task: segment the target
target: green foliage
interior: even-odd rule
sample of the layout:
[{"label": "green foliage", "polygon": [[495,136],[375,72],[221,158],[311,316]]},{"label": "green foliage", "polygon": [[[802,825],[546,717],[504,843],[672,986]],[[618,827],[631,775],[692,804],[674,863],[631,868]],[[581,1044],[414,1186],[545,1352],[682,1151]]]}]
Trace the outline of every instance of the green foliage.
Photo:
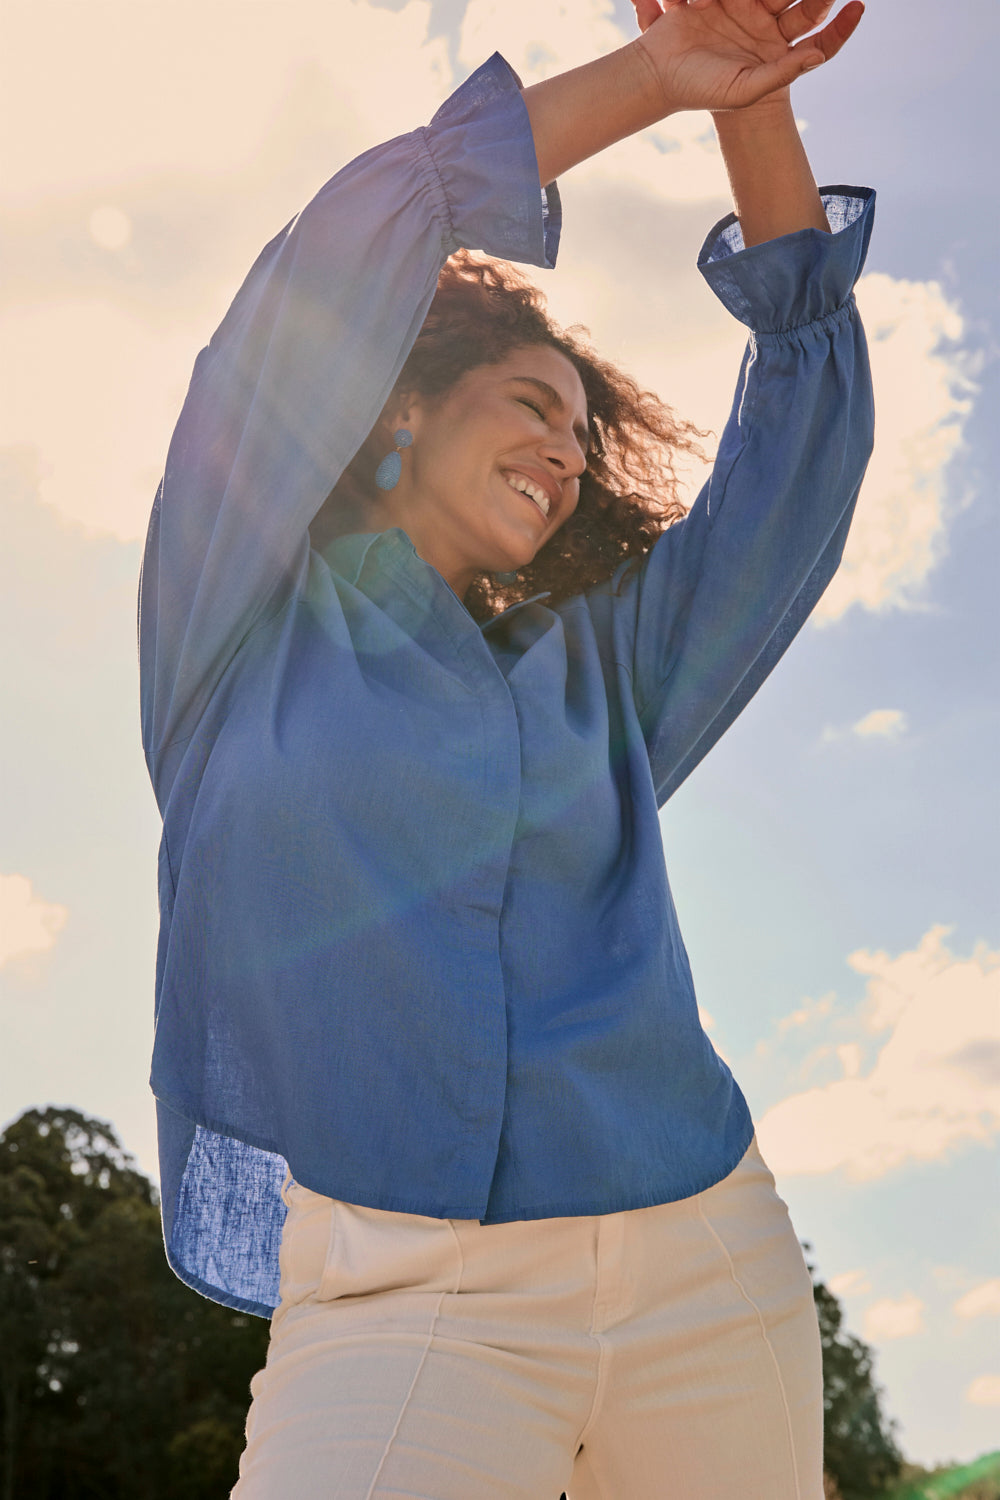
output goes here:
[{"label": "green foliage", "polygon": [[881,1392],[874,1382],[872,1350],[860,1339],[842,1331],[843,1316],[839,1301],[822,1282],[814,1281],[814,1297],[818,1317],[823,1357],[824,1411],[824,1467],[841,1500],[871,1500],[882,1497],[901,1472],[902,1458],[894,1436],[895,1424],[884,1417],[881,1407]]},{"label": "green foliage", "polygon": [[887,1495],[886,1500],[1000,1500],[1000,1451],[982,1456],[970,1464],[928,1470],[912,1465],[904,1465],[901,1483]]},{"label": "green foliage", "polygon": [[243,1443],[242,1427],[238,1431],[232,1422],[227,1423],[219,1417],[203,1417],[187,1425],[171,1439],[168,1451],[178,1495],[209,1493],[220,1497],[228,1493],[234,1480]]},{"label": "green foliage", "polygon": [[212,1304],[183,1287],[166,1265],[155,1193],[108,1126],[70,1109],[28,1110],[0,1139],[0,1500],[221,1500],[235,1481],[251,1376],[265,1361],[268,1324]]}]

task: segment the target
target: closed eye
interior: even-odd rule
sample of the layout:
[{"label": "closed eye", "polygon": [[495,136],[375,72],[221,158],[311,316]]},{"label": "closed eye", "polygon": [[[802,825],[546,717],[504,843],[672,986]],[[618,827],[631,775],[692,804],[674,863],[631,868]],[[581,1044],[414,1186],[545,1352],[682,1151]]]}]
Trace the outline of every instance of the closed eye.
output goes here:
[{"label": "closed eye", "polygon": [[[515,400],[531,409],[542,421],[548,421],[549,411],[563,412],[566,408],[565,402],[558,392],[546,382],[528,374],[511,376],[511,382],[530,386],[540,390],[546,404],[543,406],[530,399],[516,394]],[[585,459],[588,455],[590,439],[587,424],[582,421],[576,421],[572,427]]]}]

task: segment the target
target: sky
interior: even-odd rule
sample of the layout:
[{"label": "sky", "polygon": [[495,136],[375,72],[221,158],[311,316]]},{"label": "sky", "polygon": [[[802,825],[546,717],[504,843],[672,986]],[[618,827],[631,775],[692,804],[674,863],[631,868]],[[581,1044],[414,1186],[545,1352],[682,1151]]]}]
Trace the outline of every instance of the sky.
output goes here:
[{"label": "sky", "polygon": [[[877,404],[877,442],[843,565],[810,622],[768,683],[661,815],[666,859],[707,1028],[748,1096],[764,1153],[819,1273],[844,1304],[848,1329],[869,1341],[904,1452],[921,1463],[963,1461],[1000,1445],[1000,1013],[995,566],[1000,530],[993,477],[1000,466],[1000,308],[995,279],[995,75],[1000,9],[990,0],[949,8],[928,0],[872,0],[858,33],[834,61],[794,86],[793,103],[818,182],[876,187],[876,228],[857,298],[870,338]],[[624,0],[325,0],[5,0],[0,88],[2,258],[0,434],[0,712],[0,1125],[32,1106],[68,1104],[112,1122],[145,1171],[156,1176],[154,1117],[147,1081],[152,1019],[158,820],[139,746],[135,637],[136,582],[148,511],[191,368],[260,247],[355,153],[425,121],[450,90],[497,48],[529,83],[621,46],[636,33]],[[694,263],[705,234],[732,207],[708,115],[686,113],[610,150],[563,179],[564,235],[557,271],[535,273],[560,321],[588,325],[599,348],[717,436],[727,416],[746,334],[709,292]]]}]

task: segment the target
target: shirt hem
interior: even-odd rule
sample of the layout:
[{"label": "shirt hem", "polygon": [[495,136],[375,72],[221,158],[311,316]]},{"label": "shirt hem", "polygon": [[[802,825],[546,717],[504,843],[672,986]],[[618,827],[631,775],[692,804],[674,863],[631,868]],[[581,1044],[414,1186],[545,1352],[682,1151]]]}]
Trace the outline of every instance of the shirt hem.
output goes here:
[{"label": "shirt hem", "polygon": [[[354,1190],[349,1183],[333,1190],[295,1172],[294,1163],[276,1143],[210,1119],[202,1118],[161,1091],[154,1091],[156,1098],[194,1125],[285,1159],[294,1181],[311,1191],[337,1201],[388,1212],[407,1213],[430,1218],[476,1220],[483,1225],[554,1218],[601,1216],[652,1207],[693,1197],[722,1182],[739,1164],[754,1138],[754,1124],[744,1102],[745,1121],[735,1150],[727,1153],[721,1164],[695,1175],[668,1189],[652,1187],[640,1193],[626,1194],[609,1205],[608,1199],[591,1198],[580,1201],[551,1200],[506,1211],[490,1212],[488,1204],[446,1204],[433,1208],[409,1198]],[[238,1300],[226,1304],[249,1309],[250,1304]],[[178,1271],[184,1280],[193,1285],[189,1274]],[[221,1300],[217,1294],[205,1292],[216,1300]]]},{"label": "shirt hem", "polygon": [[229,1292],[205,1280],[189,1270],[173,1253],[171,1247],[167,1244],[165,1251],[168,1265],[181,1282],[192,1290],[215,1303],[238,1312],[271,1320],[279,1303],[272,1304],[255,1301]]},{"label": "shirt hem", "polygon": [[490,1213],[478,1220],[482,1225],[553,1218],[601,1216],[634,1211],[682,1201],[695,1197],[720,1183],[734,1171],[748,1151],[755,1134],[753,1122],[748,1116],[746,1129],[750,1132],[741,1138],[742,1144],[731,1158],[727,1155],[724,1165],[718,1169],[713,1169],[675,1190],[666,1191],[651,1189],[639,1194],[626,1195],[627,1201],[617,1203],[613,1208],[595,1198],[571,1207],[563,1203],[550,1201],[531,1208],[524,1208],[508,1213]]}]

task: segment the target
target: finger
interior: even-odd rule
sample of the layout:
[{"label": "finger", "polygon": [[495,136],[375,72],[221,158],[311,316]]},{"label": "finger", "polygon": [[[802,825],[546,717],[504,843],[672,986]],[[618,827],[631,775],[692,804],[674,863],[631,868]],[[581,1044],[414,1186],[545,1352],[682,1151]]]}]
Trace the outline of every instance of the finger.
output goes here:
[{"label": "finger", "polygon": [[831,24],[831,29],[835,31],[838,37],[837,50],[846,42],[856,29],[865,12],[865,5],[864,0],[851,0],[837,15]]},{"label": "finger", "polygon": [[814,30],[827,16],[835,0],[800,0],[800,2],[785,9],[777,18],[778,27],[784,39],[789,43]]},{"label": "finger", "polygon": [[645,32],[651,24],[661,16],[663,12],[658,0],[633,0],[637,21],[641,32]]},{"label": "finger", "polygon": [[836,54],[853,33],[860,21],[865,11],[863,0],[850,0],[819,34],[798,43],[792,50],[792,54],[818,53],[817,62],[828,61]]}]

